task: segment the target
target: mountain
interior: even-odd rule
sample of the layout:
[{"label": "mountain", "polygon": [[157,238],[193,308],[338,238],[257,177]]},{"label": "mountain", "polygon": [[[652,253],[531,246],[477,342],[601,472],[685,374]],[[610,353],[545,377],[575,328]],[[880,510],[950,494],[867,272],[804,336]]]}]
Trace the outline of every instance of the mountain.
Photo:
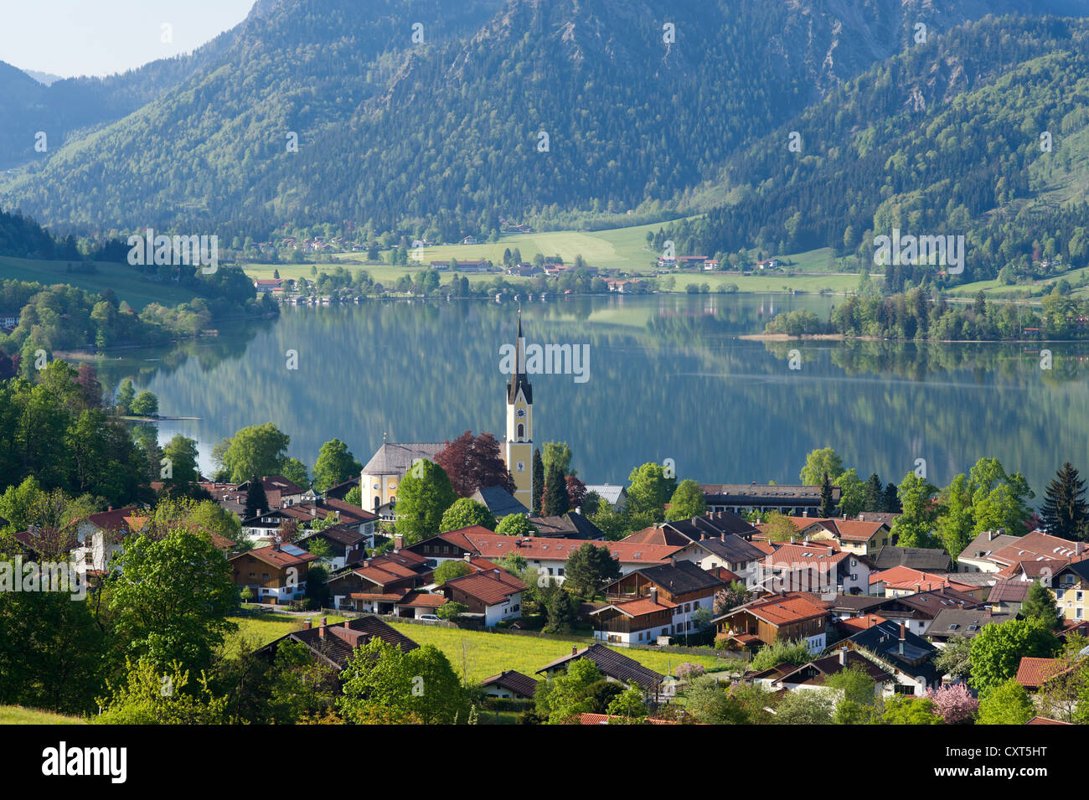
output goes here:
[{"label": "mountain", "polygon": [[[154,100],[193,73],[216,68],[226,47],[234,40],[234,32],[226,32],[194,53],[156,61],[125,73],[104,78],[55,79],[49,82],[41,80],[41,73],[27,73],[0,61],[0,170],[45,160],[66,142],[83,138],[95,127],[115,122]],[[43,153],[35,149],[38,132],[45,132],[47,150]]]},{"label": "mountain", "polygon": [[54,74],[31,70],[24,70],[25,73],[43,85],[48,86],[63,79],[62,77]]},{"label": "mountain", "polygon": [[[133,113],[83,132],[0,183],[0,200],[56,227],[104,232],[145,226],[262,236],[283,223],[414,230],[443,241],[498,230],[500,216],[546,223],[579,215],[664,212],[723,200],[722,168],[734,155],[838,91],[859,73],[914,49],[920,24],[932,43],[953,34],[955,26],[990,12],[1086,12],[1076,0],[637,0],[368,0],[261,0],[242,24],[178,64],[156,62],[124,84],[97,87],[116,109],[128,101]],[[422,24],[423,43],[412,41],[413,24]],[[32,90],[13,81],[12,97]],[[8,100],[0,75],[0,103]]]},{"label": "mountain", "polygon": [[[1026,274],[1058,256],[1065,266],[1089,266],[1089,207],[1084,204],[1089,174],[1089,21],[1061,19],[987,18],[901,54],[840,87],[788,125],[781,126],[727,162],[724,179],[738,199],[693,222],[677,225],[668,234],[684,252],[732,252],[752,246],[780,253],[830,246],[842,253],[873,257],[872,237],[897,229],[918,235],[965,235],[970,256],[962,279],[994,277],[1009,264],[1009,275]],[[801,153],[787,152],[789,132],[799,132],[803,144]]]}]

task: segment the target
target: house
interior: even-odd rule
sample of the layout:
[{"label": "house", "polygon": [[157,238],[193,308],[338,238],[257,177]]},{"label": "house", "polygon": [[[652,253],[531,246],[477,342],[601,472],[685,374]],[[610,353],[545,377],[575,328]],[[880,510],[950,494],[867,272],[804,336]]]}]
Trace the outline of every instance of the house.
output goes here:
[{"label": "house", "polygon": [[869,593],[876,596],[900,597],[941,588],[948,588],[967,593],[977,589],[974,585],[957,582],[955,573],[928,573],[902,566],[896,567],[872,573],[869,577]]},{"label": "house", "polygon": [[809,542],[804,544],[785,544],[776,546],[774,551],[758,562],[760,575],[758,582],[768,591],[779,592],[801,591],[835,595],[839,593],[856,594],[867,594],[869,589],[870,569],[864,558],[856,554],[839,550],[834,543]]},{"label": "house", "polygon": [[271,293],[279,293],[283,291],[283,281],[277,277],[272,279],[258,279],[254,281],[254,287],[258,293],[268,294]]},{"label": "house", "polygon": [[530,516],[529,520],[537,529],[537,537],[563,538],[585,540],[601,540],[605,538],[604,533],[586,517],[576,511],[570,511],[561,516]]},{"label": "house", "polygon": [[874,683],[875,696],[889,696],[895,693],[895,677],[876,663],[853,651],[846,647],[841,647],[836,652],[813,660],[801,666],[788,665],[789,669],[779,671],[778,675],[768,682],[768,687],[772,690],[785,689],[791,691],[822,690],[827,688],[826,683],[827,679],[847,669],[851,669],[865,673]]},{"label": "house", "polygon": [[995,615],[988,608],[965,609],[946,608],[941,610],[933,619],[926,633],[931,642],[939,647],[944,647],[952,638],[975,638],[985,625],[1007,621],[1012,618],[1004,615]]},{"label": "house", "polygon": [[441,588],[448,601],[459,603],[467,607],[467,611],[460,616],[481,619],[485,628],[491,628],[501,622],[507,622],[521,617],[522,593],[527,587],[525,583],[500,568],[487,571],[476,572],[446,581]]},{"label": "house", "polygon": [[514,670],[508,670],[484,680],[480,685],[487,696],[505,699],[530,700],[534,697],[537,681],[531,677]]},{"label": "house", "polygon": [[570,662],[580,659],[587,659],[594,662],[607,680],[638,688],[643,692],[645,697],[657,700],[660,696],[665,676],[646,667],[638,662],[599,643],[595,643],[581,650],[573,646],[571,654],[551,662],[535,672],[550,677],[565,671]]},{"label": "house", "polygon": [[611,603],[592,612],[591,616],[595,618],[594,638],[613,644],[652,643],[659,636],[681,636],[699,630],[700,620],[697,615],[701,609],[711,618],[716,592],[727,587],[721,580],[690,562],[680,561],[634,571],[607,586],[602,590]]},{"label": "house", "polygon": [[122,542],[127,536],[141,532],[148,522],[147,513],[132,506],[118,509],[110,509],[90,515],[77,524],[72,548],[70,552],[70,560],[76,564],[77,571],[86,572],[104,573],[108,570],[111,559],[122,549]]},{"label": "house", "polygon": [[999,580],[991,588],[987,597],[986,601],[993,613],[1013,616],[1017,616],[1031,586],[1031,582],[1012,580]]},{"label": "house", "polygon": [[1056,598],[1057,605],[1062,616],[1067,620],[1079,622],[1089,620],[1089,560],[1082,560],[1063,567],[1052,578],[1052,591]]},{"label": "house", "polygon": [[376,638],[380,639],[407,652],[417,649],[419,645],[375,616],[366,616],[352,619],[333,625],[326,624],[323,617],[321,626],[313,627],[308,620],[304,629],[287,634],[258,649],[254,653],[271,661],[275,657],[277,649],[286,642],[297,642],[307,646],[314,658],[340,672],[346,667],[355,650]]},{"label": "house", "polygon": [[879,547],[871,556],[875,569],[881,571],[899,566],[930,573],[943,573],[953,571],[954,566],[953,561],[945,551],[935,548],[912,548],[893,546]]},{"label": "house", "polygon": [[[293,482],[281,475],[271,475],[260,478],[261,483],[268,501],[268,509],[259,509],[263,511],[283,508],[302,502],[307,491]],[[251,481],[245,481],[233,487],[233,491],[239,495],[244,503],[251,485]]]},{"label": "house", "polygon": [[356,527],[349,523],[343,523],[318,531],[309,533],[295,542],[309,552],[314,541],[323,541],[329,550],[329,555],[323,559],[331,572],[336,572],[365,557],[367,547],[373,547],[373,535],[368,537],[358,531]]},{"label": "house", "polygon": [[805,642],[811,653],[820,653],[827,645],[827,629],[830,616],[828,608],[815,600],[812,595],[794,593],[758,599],[738,607],[713,620],[718,628],[717,639],[732,643],[751,649],[785,640],[800,640]]},{"label": "house", "polygon": [[937,688],[941,682],[941,675],[932,662],[938,649],[921,637],[907,630],[905,625],[887,621],[867,628],[843,640],[840,644],[858,652],[893,676],[896,682],[892,693],[923,696],[929,688]]},{"label": "house", "polygon": [[1031,693],[1035,693],[1049,681],[1069,671],[1072,667],[1066,659],[1057,658],[1022,657],[1018,666],[1015,680]]},{"label": "house", "polygon": [[1001,568],[990,561],[989,556],[994,552],[1016,542],[1018,537],[994,531],[986,531],[981,533],[961,551],[957,558],[956,571],[969,572],[996,572]]},{"label": "house", "polygon": [[274,544],[268,546],[247,551],[229,559],[235,585],[253,591],[255,601],[276,604],[290,601],[305,596],[308,565],[318,558],[294,544]]},{"label": "house", "polygon": [[1023,579],[1037,579],[1044,568],[1049,569],[1048,575],[1053,574],[1068,563],[1083,560],[1089,553],[1084,542],[1072,542],[1037,530],[1020,537],[1009,536],[1000,532],[985,532],[976,537],[958,557],[958,570],[997,573],[1007,570],[1006,577],[1025,571],[1018,562],[1035,562],[1035,566],[1031,568],[1036,574],[1028,573]]},{"label": "house", "polygon": [[894,543],[890,527],[887,523],[880,521],[871,521],[844,519],[833,519],[829,521],[833,532],[833,538],[838,542],[842,549],[864,556],[875,552]]},{"label": "house", "polygon": [[620,484],[620,486],[607,484],[586,485],[587,494],[594,493],[605,503],[614,510],[621,511],[626,507],[628,498],[626,488]]},{"label": "house", "polygon": [[[495,561],[510,555],[523,557],[529,566],[559,582],[564,581],[567,558],[589,540],[565,539],[532,536],[528,537],[516,537],[497,534],[480,526],[472,526],[441,534],[410,546],[407,550],[425,558],[434,565],[453,559],[464,559],[467,555],[478,556]],[[668,562],[682,548],[665,546],[602,541],[592,543],[608,550],[618,562],[622,574],[646,567]]]},{"label": "house", "polygon": [[395,602],[395,616],[410,619],[419,617],[425,614],[434,615],[444,605],[449,602],[443,594],[409,591],[400,600]]},{"label": "house", "polygon": [[471,499],[485,506],[497,520],[512,514],[528,516],[531,511],[502,486],[480,487],[471,495]]},{"label": "house", "polygon": [[20,317],[20,312],[13,313],[9,312],[0,312],[0,329],[8,331],[14,330],[18,325]]},{"label": "house", "polygon": [[384,519],[392,519],[397,487],[401,480],[417,459],[434,460],[434,456],[445,447],[445,443],[398,443],[384,442],[362,469],[360,480],[362,499],[365,508],[369,508]]},{"label": "house", "polygon": [[327,500],[331,499],[344,500],[349,492],[360,484],[360,478],[354,477],[327,489],[322,493]]},{"label": "house", "polygon": [[691,561],[706,571],[723,568],[739,577],[749,590],[758,588],[763,576],[760,563],[769,554],[755,544],[736,534],[723,534],[716,538],[709,538],[689,542],[675,555],[678,561]]},{"label": "house", "polygon": [[[397,605],[403,602],[410,592],[429,583],[432,578],[432,569],[424,558],[407,550],[401,550],[362,561],[357,567],[328,579],[327,587],[333,599],[334,608],[394,615],[399,613]],[[416,616],[414,611],[407,616]]]},{"label": "house", "polygon": [[903,623],[909,631],[920,636],[928,635],[935,619],[945,610],[973,610],[981,607],[981,602],[974,596],[946,587],[942,587],[909,595],[900,595],[888,598],[873,610],[894,623]]},{"label": "house", "polygon": [[[756,511],[764,512],[775,511],[788,515],[801,515],[807,512],[815,513],[821,504],[821,486],[753,484],[703,484],[702,488],[708,509],[712,511],[727,511],[740,514]],[[833,502],[837,504],[841,497],[841,488],[833,486]]]}]

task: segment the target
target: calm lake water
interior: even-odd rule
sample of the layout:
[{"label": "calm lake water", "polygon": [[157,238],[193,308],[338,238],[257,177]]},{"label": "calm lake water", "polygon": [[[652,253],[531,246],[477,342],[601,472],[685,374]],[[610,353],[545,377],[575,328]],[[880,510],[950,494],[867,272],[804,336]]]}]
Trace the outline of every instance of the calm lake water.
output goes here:
[{"label": "calm lake water", "polygon": [[[795,482],[808,450],[831,445],[864,477],[874,471],[896,483],[924,457],[930,479],[942,486],[985,454],[1025,473],[1038,495],[1064,459],[1089,472],[1089,345],[1052,345],[1054,369],[1041,370],[1037,346],[1020,344],[913,345],[900,343],[770,342],[741,340],[781,311],[807,307],[825,318],[837,299],[809,296],[708,295],[574,298],[530,303],[522,308],[527,343],[589,345],[589,380],[579,384],[572,375],[533,375],[536,441],[567,440],[574,450],[574,465],[587,483],[623,483],[635,464],[673,458],[679,475],[707,482]],[[391,441],[434,441],[452,438],[469,429],[504,435],[504,376],[500,371],[500,347],[513,340],[517,310],[513,303],[369,301],[360,307],[285,308],[280,320],[221,330],[219,337],[186,344],[170,351],[140,352],[98,362],[100,376],[108,387],[127,375],[159,396],[161,414],[200,417],[198,421],[161,423],[161,441],[179,433],[199,440],[205,469],[214,443],[247,425],[271,421],[291,436],[290,453],[311,466],[323,441],[340,437],[364,463],[387,435]],[[790,370],[790,349],[800,350],[800,369]],[[297,351],[297,370],[288,369],[288,351]]]}]

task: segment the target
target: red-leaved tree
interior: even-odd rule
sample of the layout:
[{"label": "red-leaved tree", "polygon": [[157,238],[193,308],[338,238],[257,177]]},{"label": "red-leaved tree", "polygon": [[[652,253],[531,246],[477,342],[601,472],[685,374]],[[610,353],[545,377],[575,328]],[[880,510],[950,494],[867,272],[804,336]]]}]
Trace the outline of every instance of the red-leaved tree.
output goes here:
[{"label": "red-leaved tree", "polygon": [[463,497],[470,497],[479,487],[500,486],[513,493],[517,487],[501,456],[499,443],[491,433],[482,433],[475,437],[471,431],[467,431],[453,441],[448,441],[443,449],[435,455],[434,460],[446,473],[456,493]]}]

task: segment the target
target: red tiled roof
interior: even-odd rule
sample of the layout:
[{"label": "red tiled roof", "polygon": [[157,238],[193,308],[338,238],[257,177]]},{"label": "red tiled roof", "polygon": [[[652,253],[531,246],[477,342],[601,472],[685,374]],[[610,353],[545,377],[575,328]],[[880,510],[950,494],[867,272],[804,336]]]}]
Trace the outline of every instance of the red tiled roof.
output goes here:
[{"label": "red tiled roof", "polygon": [[467,575],[447,581],[444,586],[455,588],[467,595],[479,600],[488,606],[497,604],[502,602],[512,595],[525,590],[526,584],[501,570],[491,572],[480,572]]},{"label": "red tiled roof", "polygon": [[817,544],[809,544],[782,544],[777,546],[774,552],[770,554],[770,563],[775,566],[787,566],[793,568],[797,568],[810,565],[814,563],[826,563],[835,564],[851,555],[838,550],[838,548]]},{"label": "red tiled roof", "polygon": [[1009,565],[1017,561],[1033,561],[1042,558],[1051,559],[1065,564],[1066,562],[1080,560],[1089,554],[1089,549],[1084,549],[1081,554],[1076,553],[1077,543],[1047,534],[1041,531],[1033,531],[1002,547],[989,555],[990,559],[996,562]]},{"label": "red tiled roof", "polygon": [[868,614],[863,616],[841,619],[836,626],[849,632],[846,635],[850,635],[858,631],[867,629],[886,621],[886,618],[876,614]]},{"label": "red tiled roof", "polygon": [[318,559],[314,555],[304,551],[301,555],[297,556],[271,545],[265,547],[253,549],[234,557],[233,560],[249,555],[272,566],[279,568],[285,568],[299,565]]},{"label": "red tiled roof", "polygon": [[805,597],[796,596],[775,597],[761,600],[739,607],[725,616],[729,616],[745,611],[771,624],[778,626],[794,623],[826,615],[828,612],[826,608]]},{"label": "red tiled roof", "polygon": [[888,587],[896,589],[912,589],[918,592],[934,590],[947,587],[964,592],[971,592],[977,587],[959,582],[948,574],[928,573],[900,565],[886,570],[871,573],[869,580],[871,586],[878,583],[883,583]]},{"label": "red tiled roof", "polygon": [[[613,715],[585,712],[579,715],[579,725],[587,726],[590,725],[608,725],[612,720],[621,721],[627,719],[617,715]],[[676,721],[648,717],[641,720],[646,723],[656,725],[674,725],[681,724]]]},{"label": "red tiled roof", "polygon": [[1063,659],[1052,658],[1022,657],[1017,672],[1016,681],[1026,688],[1038,688],[1055,676],[1064,672],[1070,667]]},{"label": "red tiled roof", "polygon": [[447,598],[443,595],[439,594],[431,594],[416,592],[410,592],[401,599],[398,603],[399,606],[418,608],[437,608],[443,605],[447,602]]},{"label": "red tiled roof", "polygon": [[884,528],[888,527],[884,522],[876,521],[870,521],[835,519],[833,524],[840,539],[852,542],[865,542],[870,540]]},{"label": "red tiled roof", "polygon": [[[487,559],[496,559],[515,554],[531,560],[565,560],[588,540],[546,538],[542,537],[518,537],[496,534],[480,526],[472,526],[442,534],[438,537],[465,550],[476,553]],[[667,562],[672,555],[683,548],[677,546],[642,544],[622,541],[616,542],[595,542],[593,546],[604,547],[622,563],[655,564]],[[413,546],[418,547],[427,541]]]},{"label": "red tiled roof", "polygon": [[660,599],[656,601],[645,596],[634,600],[607,605],[593,612],[595,614],[608,608],[613,608],[630,617],[635,617],[658,612],[665,610],[676,608],[678,604]]},{"label": "red tiled roof", "polygon": [[148,517],[139,514],[140,510],[135,507],[127,507],[119,509],[114,509],[89,515],[86,520],[101,529],[114,532],[123,530],[138,531],[147,521]]},{"label": "red tiled roof", "polygon": [[1070,725],[1074,723],[1065,722],[1041,716],[1036,716],[1029,720],[1028,725]]}]

